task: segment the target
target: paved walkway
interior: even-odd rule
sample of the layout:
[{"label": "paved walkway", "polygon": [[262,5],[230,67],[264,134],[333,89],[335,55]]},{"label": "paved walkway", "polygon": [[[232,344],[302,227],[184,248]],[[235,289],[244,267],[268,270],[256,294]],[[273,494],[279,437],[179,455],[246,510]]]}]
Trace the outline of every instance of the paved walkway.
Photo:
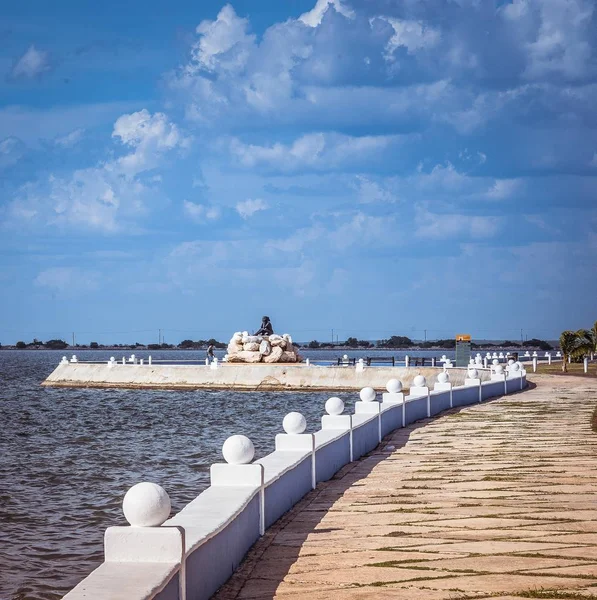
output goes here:
[{"label": "paved walkway", "polygon": [[590,430],[590,416],[597,404],[597,380],[557,376],[534,376],[537,387],[528,391],[455,411],[395,432],[377,451],[342,470],[333,480],[321,485],[275,525],[259,541],[236,574],[216,596],[217,600],[286,597],[318,599],[393,598],[434,600],[480,598],[563,598],[597,599],[597,434]]}]

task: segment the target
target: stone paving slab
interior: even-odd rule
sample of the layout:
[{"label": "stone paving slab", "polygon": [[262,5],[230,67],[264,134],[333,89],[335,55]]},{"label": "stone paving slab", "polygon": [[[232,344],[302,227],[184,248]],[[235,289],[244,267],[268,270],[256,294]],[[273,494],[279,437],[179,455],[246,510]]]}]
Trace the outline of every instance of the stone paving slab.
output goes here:
[{"label": "stone paving slab", "polygon": [[565,376],[533,376],[531,388],[525,392],[452,411],[435,418],[418,422],[389,436],[373,453],[344,468],[333,480],[322,484],[264,534],[228,583],[215,595],[216,600],[283,598],[307,598],[311,600],[394,599],[417,600],[471,600],[475,598],[509,600],[528,598],[583,598],[597,600],[597,434],[590,429],[590,417],[597,404],[597,381]]}]

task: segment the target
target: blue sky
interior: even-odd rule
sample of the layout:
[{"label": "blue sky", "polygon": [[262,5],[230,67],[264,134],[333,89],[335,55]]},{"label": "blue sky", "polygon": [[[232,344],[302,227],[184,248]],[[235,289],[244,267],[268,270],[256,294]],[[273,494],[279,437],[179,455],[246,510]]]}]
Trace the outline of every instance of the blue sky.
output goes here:
[{"label": "blue sky", "polygon": [[256,328],[263,313],[298,340],[330,339],[332,327],[342,337],[382,338],[394,334],[434,338],[467,331],[477,338],[521,336],[551,338],[564,329],[590,326],[597,318],[597,52],[597,13],[589,0],[444,1],[344,0],[142,3],[29,2],[3,2],[0,18],[0,342],[77,335],[78,341],[157,341],[157,328],[165,329],[166,341],[214,336],[224,340],[235,330]]}]

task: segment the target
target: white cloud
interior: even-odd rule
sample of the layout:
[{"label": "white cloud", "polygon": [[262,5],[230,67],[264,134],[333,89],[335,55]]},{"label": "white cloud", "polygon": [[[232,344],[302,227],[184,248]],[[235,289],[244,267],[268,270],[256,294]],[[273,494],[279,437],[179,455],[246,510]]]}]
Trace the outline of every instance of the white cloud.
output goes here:
[{"label": "white cloud", "polygon": [[25,146],[22,141],[15,137],[12,136],[0,141],[0,169],[3,169],[13,165],[18,162],[25,152]]},{"label": "white cloud", "polygon": [[359,202],[363,204],[386,203],[394,203],[398,201],[398,196],[396,188],[397,178],[387,179],[382,184],[362,175],[357,175],[355,188],[358,194]]},{"label": "white cloud", "polygon": [[248,27],[248,20],[237,16],[232,6],[227,4],[220,10],[215,21],[205,20],[197,26],[196,33],[200,35],[199,41],[193,45],[191,52],[192,62],[189,66],[190,72],[197,70],[215,71],[219,69],[230,72],[235,72],[241,69],[246,63],[252,46],[255,40],[255,36],[247,33]]},{"label": "white cloud", "polygon": [[130,177],[134,176],[141,172],[154,168],[159,165],[160,159],[162,154],[175,148],[187,148],[191,140],[184,136],[176,125],[168,120],[167,116],[163,113],[156,113],[152,115],[144,109],[135,113],[123,115],[115,122],[112,137],[119,138],[122,143],[134,148],[133,152],[117,160],[118,168],[126,175]]},{"label": "white cloud", "polygon": [[48,52],[37,50],[32,44],[23,55],[17,60],[12,69],[10,74],[10,78],[15,80],[22,79],[33,79],[38,77],[50,69],[49,56]]},{"label": "white cloud", "polygon": [[63,227],[88,228],[107,233],[114,233],[126,226],[129,231],[133,230],[136,219],[147,211],[147,202],[156,195],[148,177],[144,182],[139,178],[140,174],[159,166],[164,155],[169,151],[187,146],[188,141],[173,123],[169,122],[163,113],[150,115],[146,109],[135,113],[121,116],[115,123],[113,135],[126,145],[132,147],[133,151],[125,156],[84,169],[78,169],[67,177],[50,176],[45,180],[21,186],[14,200],[8,205],[7,212],[10,218],[32,224],[57,225]]},{"label": "white cloud", "polygon": [[243,219],[247,219],[254,215],[257,212],[265,210],[269,208],[266,202],[261,199],[247,199],[247,200],[238,202],[236,205],[236,209],[238,213]]},{"label": "white cloud", "polygon": [[304,13],[299,17],[299,21],[310,27],[316,27],[320,25],[325,15],[331,6],[335,9],[335,11],[347,18],[352,19],[355,17],[354,11],[345,4],[343,0],[317,0],[315,7],[309,11]]},{"label": "white cloud", "polygon": [[57,137],[54,141],[55,145],[65,148],[70,148],[78,144],[82,140],[85,130],[81,128],[78,128],[63,136]]},{"label": "white cloud", "polygon": [[475,239],[485,239],[492,238],[500,229],[503,219],[495,216],[477,216],[465,214],[444,214],[432,213],[426,208],[419,205],[416,209],[415,221],[417,225],[415,235],[421,238],[440,239],[469,237]]},{"label": "white cloud", "polygon": [[499,200],[511,197],[516,192],[520,189],[522,182],[516,179],[496,179],[491,188],[487,191],[486,196],[491,199]]},{"label": "white cloud", "polygon": [[276,143],[270,146],[262,146],[254,144],[246,144],[235,138],[230,143],[231,154],[246,168],[262,167],[287,172],[304,169],[315,170],[324,170],[348,167],[352,165],[362,165],[373,157],[378,156],[387,149],[404,141],[408,136],[369,136],[355,137],[332,133],[313,133],[303,135],[290,144]]},{"label": "white cloud", "polygon": [[204,223],[217,220],[222,215],[218,206],[210,206],[192,202],[187,200],[183,201],[183,207],[184,213],[196,223],[204,224]]},{"label": "white cloud", "polygon": [[420,21],[404,20],[380,17],[385,20],[392,26],[394,33],[386,46],[385,59],[391,61],[395,60],[395,53],[397,49],[402,47],[406,49],[409,54],[413,54],[420,50],[433,47],[438,43],[441,37],[439,31]]},{"label": "white cloud", "polygon": [[60,293],[73,294],[89,292],[99,289],[100,285],[100,274],[96,271],[79,268],[69,267],[53,267],[40,272],[34,280],[34,284],[39,287],[45,288]]}]

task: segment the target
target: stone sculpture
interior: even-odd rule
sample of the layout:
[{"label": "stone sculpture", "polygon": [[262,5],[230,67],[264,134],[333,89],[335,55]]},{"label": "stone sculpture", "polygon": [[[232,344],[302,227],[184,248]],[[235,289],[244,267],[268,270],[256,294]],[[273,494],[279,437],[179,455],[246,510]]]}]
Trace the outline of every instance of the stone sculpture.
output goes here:
[{"label": "stone sculpture", "polygon": [[[291,336],[287,334],[281,335],[274,334],[264,335],[251,335],[247,331],[243,332],[236,332],[232,337],[228,345],[226,360],[231,363],[289,363],[302,362],[302,359],[293,344]],[[269,327],[271,327],[271,323],[268,318]]]}]

